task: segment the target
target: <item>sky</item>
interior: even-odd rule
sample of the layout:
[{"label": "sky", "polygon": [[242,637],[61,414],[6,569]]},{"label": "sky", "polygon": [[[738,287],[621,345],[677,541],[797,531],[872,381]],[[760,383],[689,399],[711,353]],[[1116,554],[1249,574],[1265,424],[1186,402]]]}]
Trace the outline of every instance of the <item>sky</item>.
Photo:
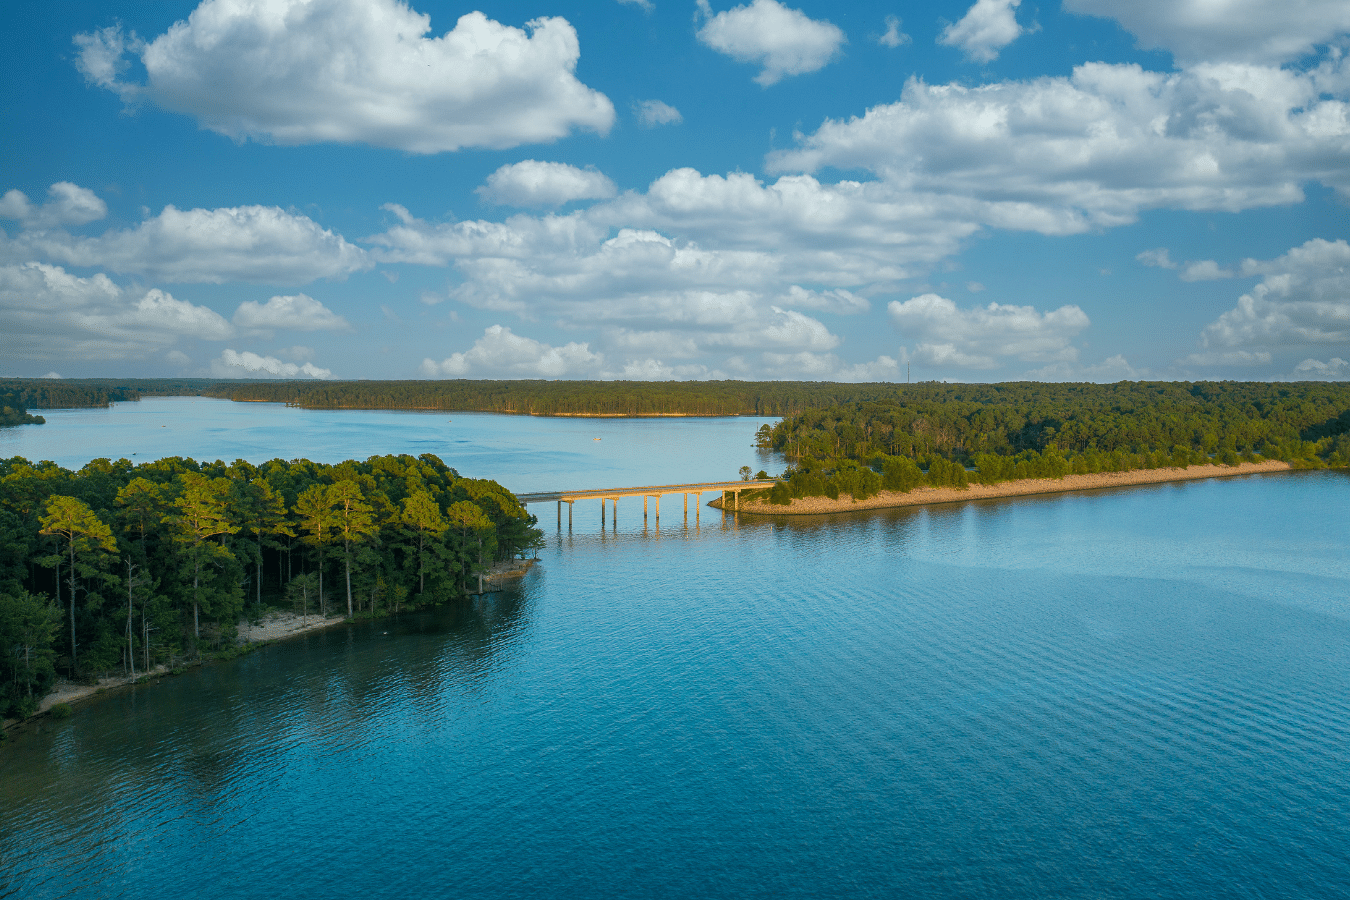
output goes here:
[{"label": "sky", "polygon": [[20,0],[0,11],[4,127],[0,129],[0,375],[60,377],[710,379],[884,381],[1350,380],[1350,4],[1342,0],[1106,0],[847,3],[702,0],[541,0],[463,4],[417,0],[173,0],[44,4]]}]

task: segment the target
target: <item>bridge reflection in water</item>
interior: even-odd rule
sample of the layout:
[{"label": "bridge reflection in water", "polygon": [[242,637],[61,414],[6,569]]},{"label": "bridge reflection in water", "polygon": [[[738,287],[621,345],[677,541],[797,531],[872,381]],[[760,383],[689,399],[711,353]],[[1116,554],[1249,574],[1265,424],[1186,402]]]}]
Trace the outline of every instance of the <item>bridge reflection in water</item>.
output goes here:
[{"label": "bridge reflection in water", "polygon": [[655,520],[659,526],[661,496],[668,494],[682,494],[684,498],[684,519],[687,524],[690,494],[695,496],[696,525],[701,513],[701,497],[704,493],[718,491],[722,493],[723,509],[728,494],[732,495],[731,508],[734,512],[738,507],[740,491],[772,488],[776,482],[772,480],[747,481],[716,482],[587,490],[542,492],[516,494],[518,500],[524,505],[551,502],[557,502],[559,530],[562,525],[562,503],[568,504],[568,528],[572,526],[572,504],[579,500],[601,499],[602,529],[606,522],[606,501],[613,502],[614,521],[617,522],[617,504],[620,497],[643,497],[643,523],[647,524],[649,499],[655,498]]}]

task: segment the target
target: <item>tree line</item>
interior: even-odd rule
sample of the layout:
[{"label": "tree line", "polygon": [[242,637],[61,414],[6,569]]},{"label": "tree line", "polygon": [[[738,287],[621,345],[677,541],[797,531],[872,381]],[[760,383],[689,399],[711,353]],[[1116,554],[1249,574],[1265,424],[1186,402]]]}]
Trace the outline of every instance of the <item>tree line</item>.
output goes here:
[{"label": "tree line", "polygon": [[45,424],[45,419],[41,416],[28,413],[25,398],[16,391],[0,389],[0,426],[31,424]]},{"label": "tree line", "polygon": [[515,496],[494,481],[463,478],[432,454],[374,457],[332,465],[276,459],[257,467],[245,461],[202,463],[177,456],[135,466],[126,460],[96,459],[77,471],[15,457],[0,464],[0,716],[30,716],[60,672],[77,679],[119,668],[133,675],[232,647],[241,615],[257,615],[267,606],[288,605],[300,614],[374,615],[441,603],[470,593],[476,577],[493,564],[539,547],[543,534]]},{"label": "tree line", "polygon": [[1244,460],[1278,459],[1301,468],[1350,465],[1350,383],[1131,383],[1116,384],[916,385],[905,397],[884,402],[860,402],[810,410],[759,430],[757,444],[785,453],[792,465],[782,483],[767,494],[773,503],[788,504],[793,497],[849,495],[862,500],[884,490],[908,491],[920,485],[963,487],[972,482],[991,484],[1011,480],[1216,463],[1233,466]]}]

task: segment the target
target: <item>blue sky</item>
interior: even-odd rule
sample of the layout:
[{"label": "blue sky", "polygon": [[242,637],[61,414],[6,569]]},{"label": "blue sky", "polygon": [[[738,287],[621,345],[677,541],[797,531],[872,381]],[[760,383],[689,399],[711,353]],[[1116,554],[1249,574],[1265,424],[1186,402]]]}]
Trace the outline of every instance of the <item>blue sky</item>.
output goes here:
[{"label": "blue sky", "polygon": [[1350,3],[1233,0],[899,3],[534,2],[460,5],[422,0],[167,0],[148,4],[7,5],[0,187],[0,375],[360,378],[721,378],[892,381],[896,380],[1350,379]]}]

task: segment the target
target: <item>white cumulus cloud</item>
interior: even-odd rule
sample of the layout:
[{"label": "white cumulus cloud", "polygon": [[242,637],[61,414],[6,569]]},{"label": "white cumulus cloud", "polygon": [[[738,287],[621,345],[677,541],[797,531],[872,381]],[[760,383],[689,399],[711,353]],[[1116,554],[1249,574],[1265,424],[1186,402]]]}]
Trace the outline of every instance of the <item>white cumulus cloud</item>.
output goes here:
[{"label": "white cumulus cloud", "polygon": [[849,120],[828,120],[793,149],[770,154],[769,171],[868,170],[899,192],[943,206],[947,217],[965,217],[991,226],[1063,234],[1133,222],[1141,210],[1160,208],[1231,211],[1301,202],[1306,181],[1319,181],[1350,197],[1350,171],[1344,147],[1350,138],[1350,104],[1323,91],[1320,74],[1246,66],[1213,66],[1173,73],[1149,72],[1138,66],[1094,63],[1078,66],[1070,77],[1051,76],[970,87],[959,84],[932,85],[911,78],[898,102],[876,106]]},{"label": "white cumulus cloud", "polygon": [[698,0],[699,9],[706,20],[697,33],[698,40],[705,45],[738,61],[762,65],[762,71],[753,79],[763,87],[774,85],[785,76],[814,72],[827,65],[846,41],[845,33],[831,22],[811,19],[799,10],[787,8],[774,0],[754,0],[749,4],[714,14],[707,0]]},{"label": "white cumulus cloud", "polygon": [[488,203],[521,207],[555,207],[570,201],[613,197],[617,192],[614,183],[603,174],[593,169],[584,169],[561,163],[526,160],[518,163],[503,165],[489,176],[485,184],[475,190]]},{"label": "white cumulus cloud", "polygon": [[1235,307],[1221,315],[1201,332],[1200,350],[1185,360],[1193,365],[1229,365],[1247,362],[1270,363],[1277,353],[1304,352],[1316,346],[1350,346],[1350,245],[1343,238],[1333,242],[1315,238],[1271,261],[1245,260],[1241,274],[1264,276],[1251,291],[1240,296]]},{"label": "white cumulus cloud", "polygon": [[526,337],[516,335],[508,328],[498,324],[487,328],[471,349],[453,354],[438,363],[428,358],[423,360],[419,372],[424,378],[461,377],[468,375],[513,378],[582,378],[594,375],[604,361],[599,354],[591,352],[587,343],[570,342],[562,347],[554,347]]},{"label": "white cumulus cloud", "polygon": [[65,181],[50,185],[47,202],[39,206],[32,203],[24,193],[15,189],[10,190],[0,197],[0,218],[18,220],[25,228],[42,229],[54,226],[69,225],[82,225],[103,218],[107,213],[106,203],[90,190]]},{"label": "white cumulus cloud", "polygon": [[1216,60],[1273,64],[1294,60],[1350,32],[1350,4],[1339,0],[1132,0],[1065,0],[1064,7],[1068,11],[1114,19],[1139,38],[1141,46],[1169,50],[1182,63]]},{"label": "white cumulus cloud", "polygon": [[1171,260],[1169,250],[1165,248],[1157,248],[1143,251],[1136,255],[1136,260],[1145,266],[1170,270],[1178,268],[1178,264]]},{"label": "white cumulus cloud", "polygon": [[250,351],[239,352],[232,349],[224,349],[218,358],[211,360],[211,372],[213,377],[222,378],[294,378],[301,376],[318,379],[332,378],[331,370],[319,367],[307,362],[302,365],[283,361],[274,357],[261,355]]},{"label": "white cumulus cloud", "polygon": [[1068,305],[1042,314],[1032,307],[991,303],[987,306],[960,310],[952,300],[930,293],[903,301],[893,301],[887,306],[891,320],[904,339],[916,341],[913,358],[930,365],[982,369],[993,369],[1009,358],[1025,361],[1076,361],[1078,352],[1069,342],[1091,322],[1078,306]]},{"label": "white cumulus cloud", "polygon": [[909,43],[911,39],[909,35],[904,33],[900,30],[902,23],[899,17],[889,14],[885,19],[886,31],[876,38],[878,44],[891,48],[896,48]]},{"label": "white cumulus cloud", "polygon": [[[147,43],[114,27],[77,35],[78,66],[88,81],[114,91],[130,102],[146,99],[165,109],[195,117],[202,126],[237,140],[252,138],[281,144],[362,143],[420,153],[435,153],[469,147],[501,148],[559,139],[577,128],[607,133],[616,115],[609,99],[574,76],[581,49],[575,29],[562,17],[539,17],[516,29],[474,11],[462,16],[450,32],[433,37],[430,17],[396,0],[205,0],[188,17]],[[124,81],[127,53],[138,56],[147,74],[144,84]]]},{"label": "white cumulus cloud", "polygon": [[1291,373],[1290,380],[1341,381],[1350,379],[1350,361],[1339,357],[1333,357],[1325,362],[1314,359],[1306,359],[1296,365]]},{"label": "white cumulus cloud", "polygon": [[1056,382],[1082,382],[1111,383],[1128,380],[1139,380],[1147,374],[1133,367],[1123,355],[1117,354],[1096,364],[1084,365],[1077,362],[1057,362],[1026,373],[1021,377],[1025,380]]},{"label": "white cumulus cloud", "polygon": [[679,124],[683,122],[683,117],[677,109],[659,100],[652,99],[634,102],[634,113],[640,126],[650,128],[666,124]]},{"label": "white cumulus cloud", "polygon": [[214,310],[178,299],[158,289],[123,289],[102,272],[82,278],[50,264],[30,262],[22,264],[0,266],[0,357],[14,359],[78,358],[83,359],[137,359],[168,348],[180,339],[225,340],[233,334],[233,327]]},{"label": "white cumulus cloud", "polygon": [[1020,6],[1020,0],[977,0],[959,21],[945,28],[937,41],[944,45],[959,47],[970,59],[980,62],[992,62],[1002,49],[1011,43],[1025,31],[1016,20],[1015,11]]},{"label": "white cumulus cloud", "polygon": [[365,251],[307,217],[274,207],[255,206],[181,210],[169,205],[159,214],[130,229],[114,229],[94,237],[79,237],[60,230],[24,232],[13,243],[31,254],[70,265],[93,267],[120,273],[144,275],[171,282],[210,282],[245,281],[299,285],[321,278],[340,278],[371,267]]},{"label": "white cumulus cloud", "polygon": [[1188,262],[1179,277],[1182,281],[1190,282],[1220,280],[1234,277],[1235,273],[1230,270],[1221,268],[1215,260],[1200,260]]},{"label": "white cumulus cloud", "polygon": [[326,307],[319,301],[302,293],[290,296],[273,296],[265,304],[247,300],[240,304],[233,317],[233,323],[240,328],[269,333],[274,330],[321,331],[354,331],[347,320]]}]

